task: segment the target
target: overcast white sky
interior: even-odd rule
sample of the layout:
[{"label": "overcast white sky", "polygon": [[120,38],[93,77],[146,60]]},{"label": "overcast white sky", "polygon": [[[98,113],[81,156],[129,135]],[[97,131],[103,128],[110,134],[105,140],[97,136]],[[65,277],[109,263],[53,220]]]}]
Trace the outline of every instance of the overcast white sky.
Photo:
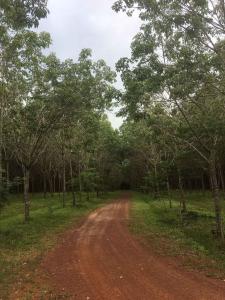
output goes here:
[{"label": "overcast white sky", "polygon": [[[50,32],[53,43],[50,50],[56,53],[61,59],[70,58],[76,59],[82,48],[92,48],[94,59],[98,59],[103,58],[113,69],[116,63],[121,57],[130,56],[130,44],[135,34],[137,33],[140,26],[140,22],[137,16],[129,17],[123,13],[115,13],[111,8],[114,0],[48,0],[48,6],[50,13],[47,19],[41,21],[39,30]],[[122,122],[121,118],[116,118],[114,113],[110,113],[109,117],[113,127],[118,128]]]}]

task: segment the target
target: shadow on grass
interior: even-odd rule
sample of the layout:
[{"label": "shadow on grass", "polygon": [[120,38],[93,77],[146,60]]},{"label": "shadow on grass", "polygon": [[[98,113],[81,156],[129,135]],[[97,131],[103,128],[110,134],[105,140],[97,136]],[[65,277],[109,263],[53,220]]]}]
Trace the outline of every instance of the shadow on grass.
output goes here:
[{"label": "shadow on grass", "polygon": [[205,198],[197,193],[192,193],[190,197],[187,194],[188,206],[188,212],[184,214],[180,214],[179,197],[176,196],[172,198],[173,206],[172,210],[169,207],[169,203],[168,198],[155,199],[150,196],[139,194],[135,194],[133,202],[131,230],[138,234],[152,237],[161,238],[166,238],[176,254],[188,255],[189,251],[198,255],[202,255],[207,257],[211,260],[214,260],[217,267],[225,272],[225,245],[213,234],[213,230],[215,227],[215,220],[212,202],[210,194],[206,194]]}]

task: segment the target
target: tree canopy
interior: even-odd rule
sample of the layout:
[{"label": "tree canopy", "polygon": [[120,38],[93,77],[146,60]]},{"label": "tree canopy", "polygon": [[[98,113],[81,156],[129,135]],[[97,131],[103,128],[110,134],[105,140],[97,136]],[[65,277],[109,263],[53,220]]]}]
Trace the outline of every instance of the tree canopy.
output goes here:
[{"label": "tree canopy", "polygon": [[[173,189],[180,189],[180,202],[183,213],[188,210],[183,190],[195,188],[212,188],[216,220],[216,234],[223,239],[223,225],[220,189],[225,189],[224,176],[224,140],[225,136],[224,125],[225,113],[224,98],[225,64],[224,58],[225,12],[224,1],[181,1],[119,0],[112,6],[115,11],[125,11],[130,17],[137,10],[142,23],[139,33],[135,36],[131,45],[131,56],[122,58],[116,63],[116,70],[121,76],[124,87],[120,92],[115,86],[117,73],[111,69],[104,60],[93,61],[91,49],[82,49],[76,62],[72,57],[62,61],[53,53],[45,54],[51,42],[51,36],[47,32],[38,33],[32,29],[48,14],[47,1],[0,1],[0,37],[0,75],[1,79],[0,92],[0,167],[1,207],[5,204],[7,191],[14,191],[19,178],[22,178],[25,208],[25,219],[28,220],[30,203],[29,192],[32,186],[34,191],[43,191],[45,196],[49,192],[53,193],[57,191],[62,193],[62,202],[64,207],[66,191],[72,192],[75,207],[77,193],[87,192],[88,197],[91,192],[100,193],[111,189],[130,188],[153,194],[157,199],[162,191],[169,193]],[[113,129],[106,116],[107,110],[113,109],[115,104],[120,106],[119,115],[123,116],[124,122],[119,130]]]}]

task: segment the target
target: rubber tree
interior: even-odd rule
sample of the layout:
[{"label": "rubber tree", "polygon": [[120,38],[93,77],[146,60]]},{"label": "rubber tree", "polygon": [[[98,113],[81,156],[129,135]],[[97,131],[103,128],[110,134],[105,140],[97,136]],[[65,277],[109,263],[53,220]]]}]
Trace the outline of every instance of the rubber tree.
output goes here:
[{"label": "rubber tree", "polygon": [[[93,144],[96,139],[96,134],[98,130],[99,122],[106,109],[110,107],[117,92],[113,85],[116,75],[106,64],[103,60],[93,61],[90,49],[83,49],[80,54],[77,63],[70,59],[63,62],[63,79],[62,86],[66,94],[71,93],[74,98],[74,102],[76,105],[73,116],[69,119],[66,115],[61,126],[60,131],[63,142],[61,144],[63,147],[63,165],[67,165],[70,170],[73,165],[70,160],[74,158],[79,159],[73,163],[78,164],[78,169],[80,186],[80,190],[82,190],[82,186],[81,173],[89,168],[89,163],[93,154],[92,151]],[[74,171],[70,172],[70,178]],[[71,153],[75,154],[71,158]]]},{"label": "rubber tree", "polygon": [[56,70],[60,69],[60,62],[52,55],[48,57],[43,56],[41,51],[44,46],[49,44],[49,36],[45,34],[41,34],[26,32],[22,38],[26,38],[26,41],[31,42],[31,50],[24,53],[32,55],[27,57],[22,68],[18,67],[18,76],[20,76],[17,99],[17,106],[11,112],[12,114],[8,139],[9,143],[8,147],[13,149],[13,154],[22,167],[24,175],[24,205],[25,221],[29,220],[30,201],[29,196],[29,186],[31,169],[35,164],[47,146],[48,136],[56,130],[62,118],[67,111],[71,115],[70,99],[59,100],[60,96],[60,90],[56,92],[56,86],[52,83],[55,79]]},{"label": "rubber tree", "polygon": [[14,70],[15,59],[19,60],[23,58],[17,56],[17,48],[23,48],[23,44],[19,43],[17,36],[18,32],[29,27],[38,26],[39,20],[46,17],[48,12],[47,7],[47,0],[36,0],[32,1],[26,0],[15,1],[11,0],[9,1],[0,1],[0,16],[1,14],[0,25],[1,28],[0,33],[1,38],[0,41],[0,192],[0,202],[2,202],[5,188],[3,174],[3,149],[5,146],[4,134],[5,124],[8,112],[9,103],[15,100],[14,85],[16,80]]},{"label": "rubber tree", "polygon": [[[142,96],[147,93],[154,95],[160,95],[171,105],[171,109],[177,107],[192,136],[187,142],[190,148],[194,149],[207,164],[210,172],[215,210],[217,235],[223,239],[223,231],[221,205],[218,190],[217,160],[218,146],[224,133],[221,125],[225,109],[221,106],[224,96],[224,36],[225,32],[224,1],[180,1],[176,0],[170,1],[150,1],[140,0],[128,1],[119,0],[113,5],[116,11],[123,10],[130,14],[136,9],[140,11],[139,15],[143,23],[141,31],[135,38],[132,44],[132,59],[123,59],[120,63],[120,68],[126,71],[126,81],[131,82],[134,78],[139,91],[138,105],[144,105],[146,98]],[[213,109],[208,117],[209,102],[214,102]],[[132,88],[124,99],[127,104],[131,96]],[[130,102],[134,109],[135,100]],[[198,124],[197,129],[192,124]],[[220,107],[220,112],[215,108]]]}]

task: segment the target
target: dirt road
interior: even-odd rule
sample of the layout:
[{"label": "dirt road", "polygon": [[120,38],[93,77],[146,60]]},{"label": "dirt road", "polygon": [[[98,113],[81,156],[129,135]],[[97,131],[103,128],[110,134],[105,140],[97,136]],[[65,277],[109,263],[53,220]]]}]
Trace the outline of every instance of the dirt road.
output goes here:
[{"label": "dirt road", "polygon": [[52,252],[47,255],[42,265],[43,271],[48,273],[48,277],[56,292],[69,298],[66,299],[91,300],[112,300],[116,299],[125,300],[183,299],[197,300],[206,299],[225,299],[225,282],[206,278],[198,273],[190,272],[184,270],[175,263],[160,257],[143,248],[128,231],[127,225],[130,203],[128,198],[124,198],[106,206],[89,215],[81,227],[66,234],[61,244]]}]

